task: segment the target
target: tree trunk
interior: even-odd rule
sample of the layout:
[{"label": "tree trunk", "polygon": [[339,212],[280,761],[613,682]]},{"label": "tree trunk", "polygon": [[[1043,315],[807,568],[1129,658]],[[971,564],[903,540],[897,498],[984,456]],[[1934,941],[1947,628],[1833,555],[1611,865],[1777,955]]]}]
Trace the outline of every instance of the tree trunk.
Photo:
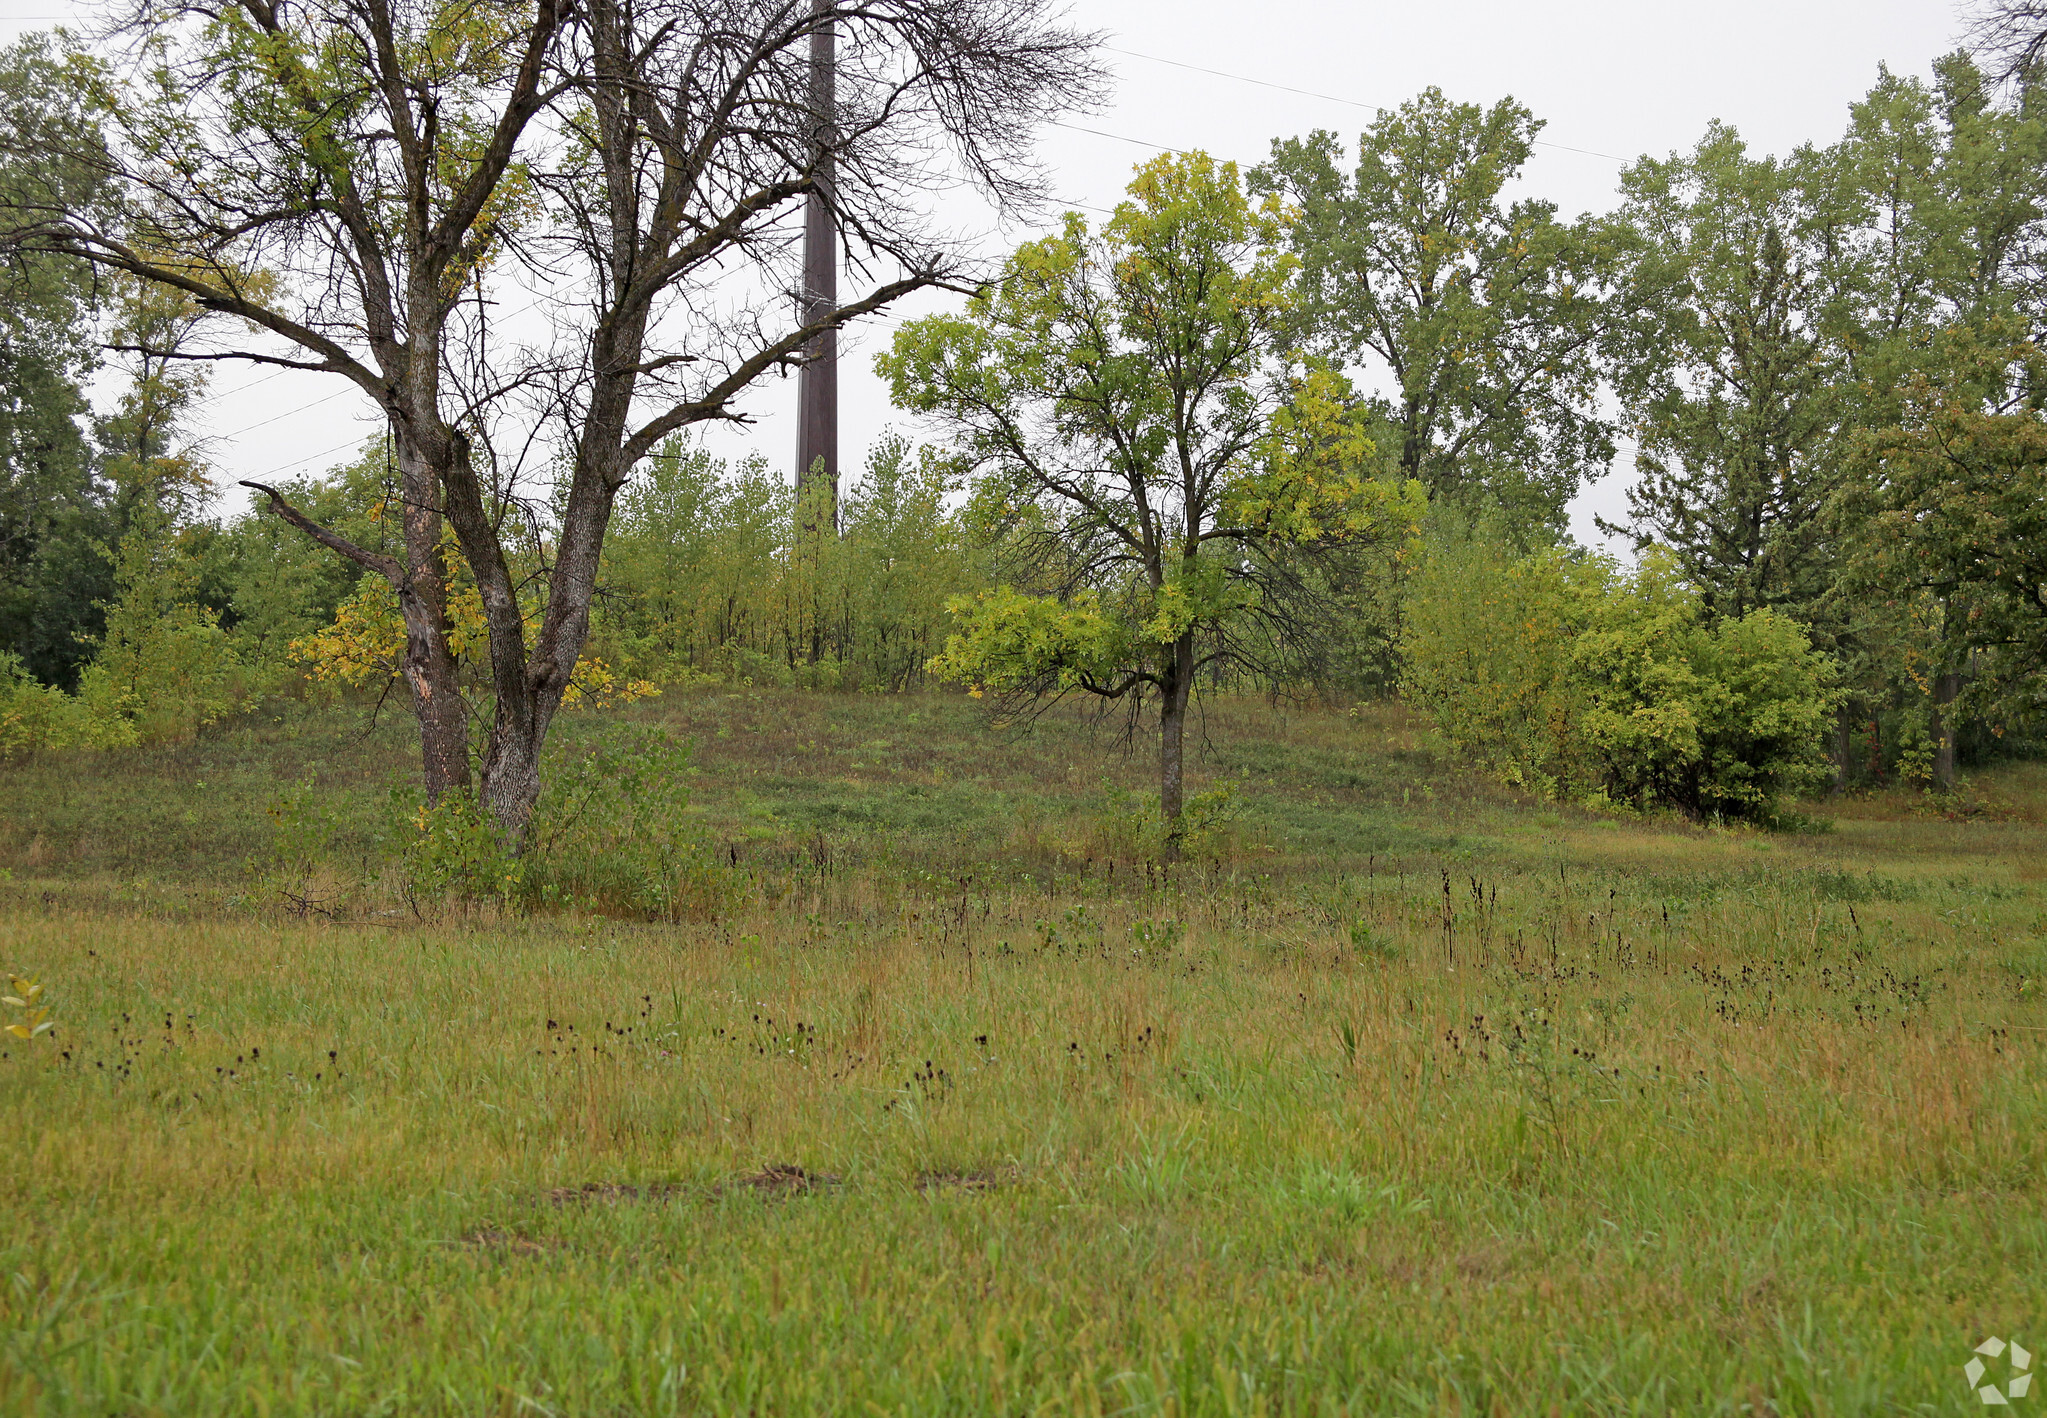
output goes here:
[{"label": "tree trunk", "polygon": [[1166,862],[1179,861],[1184,831],[1182,818],[1184,802],[1183,750],[1185,721],[1194,675],[1193,636],[1184,634],[1174,646],[1172,663],[1163,679],[1160,729],[1161,813],[1166,835],[1161,858]]},{"label": "tree trunk", "polygon": [[1846,791],[1850,781],[1854,723],[1853,706],[1844,701],[1837,711],[1834,740],[1833,765],[1833,793],[1838,795]]},{"label": "tree trunk", "polygon": [[399,439],[397,451],[401,486],[405,562],[402,582],[396,587],[407,638],[401,668],[410,690],[421,736],[423,787],[428,804],[436,804],[449,792],[466,790],[470,783],[467,706],[461,695],[449,635],[446,556],[441,540],[441,483],[427,458],[409,440]]},{"label": "tree trunk", "polygon": [[1949,672],[1936,676],[1933,689],[1932,732],[1934,743],[1933,773],[1935,786],[1943,792],[1953,790],[1956,778],[1955,729],[1951,707],[1959,693],[1960,677],[1959,673]]},{"label": "tree trunk", "polygon": [[540,757],[550,723],[566,692],[587,633],[587,607],[595,586],[597,555],[612,501],[607,493],[591,496],[587,479],[580,497],[573,490],[558,543],[549,607],[534,637],[534,652],[529,659],[527,628],[515,581],[495,529],[467,440],[459,432],[451,434],[445,477],[449,513],[477,581],[487,627],[495,704],[491,731],[482,766],[481,798],[509,851],[522,851],[541,788]]},{"label": "tree trunk", "polygon": [[417,573],[400,593],[400,606],[407,633],[402,671],[410,689],[421,738],[423,784],[428,804],[438,803],[447,793],[466,790],[470,783],[468,748],[468,710],[457,683],[456,666],[447,641],[445,586],[431,572]]},{"label": "tree trunk", "polygon": [[548,719],[532,712],[537,706],[531,701],[508,712],[502,701],[482,770],[481,798],[507,846],[515,853],[523,849],[541,790],[540,759]]}]

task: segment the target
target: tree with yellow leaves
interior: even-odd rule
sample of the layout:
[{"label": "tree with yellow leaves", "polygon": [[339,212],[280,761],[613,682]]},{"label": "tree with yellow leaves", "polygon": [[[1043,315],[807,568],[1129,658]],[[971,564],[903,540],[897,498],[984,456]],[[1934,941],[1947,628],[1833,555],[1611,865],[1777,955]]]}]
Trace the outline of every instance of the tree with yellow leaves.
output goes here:
[{"label": "tree with yellow leaves", "polygon": [[906,326],[878,362],[899,405],[938,418],[981,475],[974,507],[1001,549],[1011,584],[953,605],[960,624],[932,669],[982,692],[1038,702],[1079,691],[1159,717],[1161,812],[1172,857],[1182,836],[1184,723],[1197,682],[1273,666],[1289,644],[1319,632],[1325,577],[1307,575],[1369,545],[1410,535],[1424,501],[1418,483],[1386,478],[1339,375],[1289,359],[1278,343],[1290,312],[1294,260],[1282,250],[1288,216],[1277,200],[1248,201],[1235,167],[1198,154],[1160,157],[1139,170],[1126,199],[1098,233],[1070,212],[1060,233],[1023,245],[963,314],[931,316]]},{"label": "tree with yellow leaves", "polygon": [[[360,545],[260,479],[248,482],[288,524],[386,583],[405,629],[401,665],[420,727],[422,784],[430,801],[471,789],[471,704],[451,642],[454,586],[472,579],[487,627],[490,721],[474,788],[507,845],[524,842],[541,792],[541,753],[556,712],[576,690],[607,532],[619,493],[668,436],[702,423],[746,420],[739,403],[764,377],[809,363],[823,338],[922,289],[962,283],[972,250],[932,223],[923,196],[949,172],[1009,208],[1039,196],[1041,180],[1029,158],[1037,125],[1096,96],[1104,78],[1092,35],[1068,28],[1050,0],[832,0],[763,6],[747,0],[536,0],[531,4],[232,1],[203,15],[145,7],[120,31],[124,62],[73,65],[107,131],[91,158],[110,198],[0,208],[0,240],[28,253],[75,258],[174,291],[216,320],[216,347],[187,354],[319,373],[347,383],[390,431],[401,536],[389,551]],[[815,212],[826,216],[849,272],[867,273],[843,299],[788,301],[780,264]],[[537,344],[506,332],[512,303],[549,305],[549,335]],[[538,505],[555,510],[544,567],[526,546]],[[535,483],[539,448],[554,449],[552,488]],[[818,83],[818,55],[833,55],[833,83]]]}]

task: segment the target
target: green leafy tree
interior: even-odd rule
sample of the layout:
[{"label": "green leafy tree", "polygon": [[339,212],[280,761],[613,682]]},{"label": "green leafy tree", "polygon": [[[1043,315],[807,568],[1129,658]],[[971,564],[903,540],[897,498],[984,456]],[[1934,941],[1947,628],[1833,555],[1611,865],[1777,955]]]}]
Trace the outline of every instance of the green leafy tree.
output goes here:
[{"label": "green leafy tree", "polygon": [[[85,267],[20,249],[0,236],[0,650],[40,682],[70,687],[89,652],[80,639],[99,631],[97,603],[112,594],[110,561],[102,548],[118,534],[86,434],[89,409],[83,386],[95,367],[94,294]],[[0,210],[19,215],[70,204],[88,208],[101,202],[102,188],[90,157],[98,142],[95,121],[66,78],[68,65],[45,37],[32,36],[0,52]]]},{"label": "green leafy tree", "polygon": [[2047,121],[2032,87],[2022,86],[2012,102],[1997,104],[1984,74],[1968,56],[1956,54],[1935,62],[1933,83],[1883,72],[1868,94],[1852,106],[1849,130],[1837,145],[1815,156],[1812,172],[1832,288],[1831,335],[1842,345],[1861,398],[1871,402],[1854,419],[1865,428],[1896,423],[1907,383],[1948,356],[1930,337],[1936,330],[1961,328],[2037,339],[2047,328],[2047,307],[2040,302],[2041,260],[2047,253]]},{"label": "green leafy tree", "polygon": [[954,460],[891,433],[871,448],[862,477],[841,500],[839,536],[811,536],[823,517],[790,488],[756,458],[731,469],[704,450],[674,439],[622,498],[607,552],[593,643],[630,674],[668,681],[706,673],[818,688],[902,689],[922,680],[947,631],[946,601],[985,584],[960,515],[948,503],[961,478]]},{"label": "green leafy tree", "polygon": [[2006,726],[2047,710],[2047,421],[2031,402],[2006,410],[1987,410],[1966,380],[1944,387],[1927,378],[1914,385],[1904,422],[1867,438],[1843,503],[1856,531],[1844,580],[1846,592],[1870,602],[1871,618],[1891,629],[1901,673],[1912,677],[1927,700],[1931,761],[1925,769],[1938,786],[1954,784],[1956,714],[1973,711]]},{"label": "green leafy tree", "polygon": [[1740,617],[1710,616],[1667,552],[1653,549],[1631,573],[1604,558],[1552,549],[1516,558],[1499,534],[1481,534],[1432,546],[1417,579],[1406,626],[1407,691],[1455,747],[1514,783],[1554,796],[1673,808],[1691,815],[1768,819],[1785,796],[1813,788],[1827,777],[1821,733],[1833,705],[1832,666],[1793,619],[1764,607]]},{"label": "green leafy tree", "polygon": [[794,510],[790,487],[755,456],[732,469],[706,449],[679,436],[668,440],[622,493],[607,542],[593,629],[594,640],[631,672],[665,680],[679,674],[731,672],[734,657],[775,656],[783,620],[772,589],[785,563]]},{"label": "green leafy tree", "polygon": [[1596,414],[1597,374],[1591,354],[1611,312],[1602,294],[1609,256],[1596,225],[1559,223],[1552,203],[1501,201],[1504,188],[1520,176],[1541,123],[1511,98],[1490,107],[1452,103],[1433,87],[1396,110],[1384,111],[1359,137],[1354,167],[1331,132],[1273,142],[1271,160],[1253,172],[1253,189],[1280,193],[1299,210],[1288,236],[1298,262],[1294,320],[1304,342],[1386,389],[1374,406],[1404,476],[1419,480],[1431,494],[1502,505],[1523,525],[1562,528],[1566,505],[1582,483],[1600,476],[1614,455],[1607,427]]},{"label": "green leafy tree", "polygon": [[1949,56],[1930,84],[1886,73],[1852,110],[1848,133],[1832,148],[1802,148],[1785,160],[1753,157],[1733,129],[1715,124],[1691,153],[1636,163],[1623,177],[1624,204],[1617,218],[1631,317],[1606,345],[1612,379],[1638,443],[1641,479],[1629,496],[1637,544],[1668,546],[1718,615],[1775,605],[1805,621],[1830,645],[1851,634],[1852,609],[1832,598],[1842,528],[1825,515],[1857,432],[1897,423],[1906,386],[1940,357],[1940,329],[2023,330],[2042,245],[2041,200],[2047,131],[2026,102],[1993,106],[1980,71],[1964,56]]},{"label": "green leafy tree", "polygon": [[982,584],[960,517],[947,506],[962,477],[957,461],[929,447],[915,448],[901,435],[889,434],[871,450],[863,475],[842,504],[842,533],[835,548],[844,600],[843,653],[884,688],[901,689],[922,680],[928,662],[941,650],[946,630],[944,605]]},{"label": "green leafy tree", "polygon": [[1062,232],[1022,246],[964,313],[912,321],[877,362],[899,406],[933,416],[950,429],[960,455],[981,471],[979,515],[999,539],[1006,585],[955,604],[962,624],[933,665],[944,676],[1031,702],[1078,692],[1158,715],[1161,808],[1170,854],[1178,849],[1184,803],[1183,743],[1188,704],[1199,679],[1268,666],[1270,647],[1316,634],[1321,603],[1293,569],[1302,560],[1407,533],[1423,502],[1419,485],[1389,480],[1345,412],[1340,381],[1326,371],[1293,368],[1273,352],[1292,310],[1293,258],[1284,252],[1285,214],[1276,196],[1252,205],[1234,168],[1198,153],[1148,162],[1100,232],[1069,212]]},{"label": "green leafy tree", "polygon": [[[1832,622],[1853,695],[1844,700],[1836,752],[1845,778],[1856,726],[1879,728],[1898,767],[1906,776],[1953,784],[1959,715],[1988,713],[2002,723],[2012,703],[2002,688],[1955,702],[1974,670],[2016,665],[2010,648],[1991,654],[1965,630],[1981,607],[1945,596],[1906,560],[1882,553],[1896,541],[1878,515],[1910,493],[1872,472],[1871,447],[1899,448],[1927,435],[1929,409],[1994,415],[2037,403],[2041,390],[2026,344],[2042,335],[2041,258],[2047,247],[2047,127],[2030,80],[2022,78],[2009,102],[1997,102],[1981,69],[1966,55],[1951,55],[1935,63],[1933,83],[1886,74],[1852,110],[1849,132],[1819,168],[1832,185],[1822,205],[1832,298],[1828,324],[1846,365],[1839,475],[1823,522],[1838,551],[1839,570],[1819,620]],[[1879,584],[1879,566],[1903,578]]]},{"label": "green leafy tree", "polygon": [[206,464],[186,431],[186,416],[206,392],[207,368],[185,358],[204,313],[184,292],[117,274],[107,282],[118,292],[104,336],[105,346],[124,379],[110,412],[95,422],[101,475],[107,482],[124,521],[145,505],[163,511],[172,525],[185,525],[201,515],[214,490]]},{"label": "green leafy tree", "polygon": [[115,573],[117,598],[107,609],[106,628],[81,676],[79,697],[91,721],[93,742],[104,747],[191,741],[200,730],[246,704],[247,683],[233,645],[214,613],[197,602],[196,561],[166,512],[151,507],[140,514],[118,548]]},{"label": "green leafy tree", "polygon": [[1751,157],[1735,131],[1716,123],[1690,154],[1638,161],[1623,174],[1624,203],[1614,225],[1623,244],[1628,318],[1608,341],[1609,372],[1637,445],[1638,481],[1628,490],[1632,528],[1601,524],[1608,532],[1631,533],[1638,547],[1665,546],[1701,594],[1708,614],[1738,617],[1766,605],[1809,619],[1830,584],[1830,551],[1820,513],[1832,484],[1847,370],[1824,327],[1828,293],[1809,176],[1817,160],[1806,150],[1788,161]]}]

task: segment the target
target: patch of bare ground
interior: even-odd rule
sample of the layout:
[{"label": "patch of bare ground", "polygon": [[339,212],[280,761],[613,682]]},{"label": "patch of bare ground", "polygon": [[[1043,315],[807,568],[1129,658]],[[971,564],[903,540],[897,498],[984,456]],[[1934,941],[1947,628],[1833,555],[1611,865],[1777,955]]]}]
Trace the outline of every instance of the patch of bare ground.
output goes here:
[{"label": "patch of bare ground", "polygon": [[562,1249],[562,1243],[558,1241],[538,1239],[515,1232],[486,1226],[463,1236],[460,1245],[478,1251],[518,1256],[535,1257]]},{"label": "patch of bare ground", "polygon": [[841,1184],[842,1178],[835,1174],[811,1172],[798,1165],[787,1163],[769,1164],[757,1172],[735,1178],[718,1189],[720,1194],[738,1191],[751,1191],[764,1197],[777,1198],[810,1194],[836,1188]]},{"label": "patch of bare ground", "polygon": [[919,1173],[915,1180],[917,1189],[928,1194],[955,1192],[977,1193],[992,1191],[999,1187],[1012,1184],[1020,1178],[1020,1172],[1014,1167],[968,1170],[932,1170]]},{"label": "patch of bare ground", "polygon": [[548,1192],[548,1199],[554,1206],[585,1205],[597,1203],[664,1202],[680,1194],[683,1188],[673,1183],[634,1184],[594,1182],[572,1187],[557,1187]]}]

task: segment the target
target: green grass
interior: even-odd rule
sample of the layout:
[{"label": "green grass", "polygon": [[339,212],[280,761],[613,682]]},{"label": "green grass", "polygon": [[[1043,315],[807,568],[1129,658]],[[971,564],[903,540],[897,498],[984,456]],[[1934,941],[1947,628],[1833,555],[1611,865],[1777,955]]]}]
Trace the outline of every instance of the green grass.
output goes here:
[{"label": "green grass", "polygon": [[63,1028],[0,1059],[9,1228],[0,1237],[0,1413],[21,1414],[1267,1413],[1942,1413],[1980,1410],[1960,1366],[1988,1333],[2047,1345],[2047,1213],[2043,1208],[2047,836],[2035,769],[1980,775],[1961,815],[1897,796],[1837,805],[1835,830],[1779,836],[1589,815],[1519,799],[1436,759],[1397,712],[1284,714],[1237,702],[1211,713],[1206,777],[1234,781],[1244,810],[1229,838],[1167,877],[1129,856],[1103,786],[1142,787],[1148,760],[1062,716],[1016,739],[958,700],[702,693],[644,709],[697,742],[695,792],[709,840],[748,893],[714,918],[665,924],[573,916],[412,915],[372,886],[334,897],[337,922],[292,920],[250,871],[278,785],[313,775],[339,806],[346,854],[372,852],[385,783],[407,767],[403,723],[364,737],[353,713],[290,711],[173,751],[33,764],[0,772],[0,962],[47,980]]}]

